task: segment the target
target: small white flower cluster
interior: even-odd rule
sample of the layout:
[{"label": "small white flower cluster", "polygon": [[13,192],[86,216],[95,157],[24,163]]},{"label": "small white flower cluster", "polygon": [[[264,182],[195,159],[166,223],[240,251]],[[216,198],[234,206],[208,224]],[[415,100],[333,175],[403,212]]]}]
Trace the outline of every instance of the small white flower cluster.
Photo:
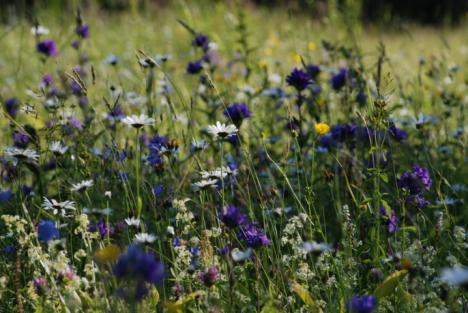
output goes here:
[{"label": "small white flower cluster", "polygon": [[172,204],[175,209],[177,210],[176,219],[176,223],[178,228],[182,229],[181,234],[184,235],[188,235],[193,227],[193,222],[194,216],[192,212],[190,212],[186,206],[186,201],[187,203],[190,199],[179,200],[175,199],[174,199]]}]

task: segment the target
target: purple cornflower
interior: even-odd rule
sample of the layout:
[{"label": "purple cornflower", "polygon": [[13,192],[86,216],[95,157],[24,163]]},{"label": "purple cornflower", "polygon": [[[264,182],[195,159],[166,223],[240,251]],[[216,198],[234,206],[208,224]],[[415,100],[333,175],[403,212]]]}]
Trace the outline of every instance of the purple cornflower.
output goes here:
[{"label": "purple cornflower", "polygon": [[90,35],[90,30],[89,25],[85,24],[80,24],[82,25],[77,26],[76,30],[76,34],[82,38],[88,38]]},{"label": "purple cornflower", "polygon": [[337,73],[333,75],[330,81],[331,84],[334,90],[339,90],[345,85],[346,81],[347,72],[348,72],[346,68],[341,68]]},{"label": "purple cornflower", "polygon": [[15,146],[20,148],[24,148],[29,144],[30,140],[30,139],[29,135],[23,132],[19,131],[15,131],[13,134],[13,141]]},{"label": "purple cornflower", "polygon": [[77,82],[73,80],[70,84],[70,89],[73,94],[77,95],[81,94],[82,90],[82,87]]},{"label": "purple cornflower", "polygon": [[407,132],[402,129],[399,128],[394,125],[391,125],[388,129],[389,132],[393,139],[394,139],[398,142],[401,142],[407,139],[408,137],[408,136]]},{"label": "purple cornflower", "polygon": [[245,103],[233,103],[232,105],[228,106],[225,110],[223,114],[228,118],[230,118],[234,124],[238,127],[239,127],[244,119],[250,117],[252,114],[248,107]]},{"label": "purple cornflower", "polygon": [[200,273],[199,276],[200,279],[206,287],[210,287],[214,285],[218,279],[219,277],[219,271],[217,267],[214,266],[209,268],[205,271]]},{"label": "purple cornflower", "polygon": [[37,51],[47,56],[56,56],[58,53],[57,45],[56,45],[55,41],[54,41],[50,39],[47,39],[42,41],[37,44]]},{"label": "purple cornflower", "polygon": [[230,206],[225,207],[221,213],[219,215],[220,220],[228,227],[231,228],[235,228],[246,223],[247,223],[248,220],[246,215],[241,212],[239,208],[233,205],[228,205]]},{"label": "purple cornflower", "polygon": [[190,62],[188,63],[187,68],[186,70],[188,74],[197,74],[201,72],[203,68],[203,65],[201,60],[196,60],[198,61]]},{"label": "purple cornflower", "polygon": [[255,248],[259,248],[265,246],[270,245],[271,241],[266,235],[263,230],[257,227],[256,223],[249,223],[241,226],[238,234],[238,238],[246,243],[248,247]]},{"label": "purple cornflower", "polygon": [[347,305],[348,310],[354,313],[370,313],[374,311],[376,309],[377,305],[377,298],[372,295],[364,295],[361,297],[356,296],[358,295],[354,295],[349,301]]},{"label": "purple cornflower", "polygon": [[54,221],[50,220],[41,220],[38,226],[37,233],[38,231],[38,237],[39,241],[48,243],[46,242],[50,241],[50,240],[59,238],[59,231],[56,226]]},{"label": "purple cornflower", "polygon": [[19,100],[16,98],[8,98],[10,99],[6,99],[4,103],[6,112],[14,119],[15,119],[19,110]]},{"label": "purple cornflower", "polygon": [[425,168],[416,165],[412,167],[412,171],[408,171],[403,173],[398,180],[398,186],[399,188],[408,190],[411,195],[418,195],[431,188],[432,181],[430,177],[429,171]]},{"label": "purple cornflower", "polygon": [[299,92],[305,89],[311,81],[311,76],[307,73],[300,69],[294,68],[292,72],[286,77],[286,81],[288,85],[293,86]]}]

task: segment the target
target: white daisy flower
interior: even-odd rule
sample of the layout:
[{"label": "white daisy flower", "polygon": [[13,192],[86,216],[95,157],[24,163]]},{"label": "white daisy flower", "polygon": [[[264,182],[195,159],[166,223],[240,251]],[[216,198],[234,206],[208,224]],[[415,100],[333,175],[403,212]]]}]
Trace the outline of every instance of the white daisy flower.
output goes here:
[{"label": "white daisy flower", "polygon": [[45,27],[40,25],[37,25],[31,28],[31,34],[35,36],[47,35],[50,32],[48,28]]},{"label": "white daisy flower", "polygon": [[128,226],[140,227],[138,226],[141,224],[141,220],[137,218],[133,217],[129,217],[131,218],[126,218],[125,221]]},{"label": "white daisy flower", "polygon": [[224,178],[228,176],[237,176],[238,172],[237,168],[233,170],[228,167],[224,166],[211,171],[204,171],[200,172],[200,176],[201,175],[203,179],[216,179],[214,178],[220,179]]},{"label": "white daisy flower", "polygon": [[76,202],[67,200],[62,202],[58,202],[58,201],[54,199],[49,199],[45,197],[44,196],[44,200],[42,204],[42,208],[45,210],[50,211],[55,215],[59,214],[60,215],[64,217],[68,216],[66,212],[66,210],[76,210],[75,203]]},{"label": "white daisy flower", "polygon": [[155,241],[156,240],[156,236],[152,234],[144,233],[139,233],[135,235],[135,240],[136,242],[144,244],[145,243],[151,243]]},{"label": "white daisy flower", "polygon": [[153,125],[155,121],[154,119],[149,117],[144,114],[139,115],[141,116],[134,115],[128,116],[122,119],[122,122],[137,129],[147,125]]},{"label": "white daisy flower", "polygon": [[223,124],[218,121],[217,121],[215,125],[209,125],[206,130],[210,134],[215,138],[213,139],[221,138],[221,139],[229,137],[235,135],[238,131],[237,127],[233,124],[227,125],[223,123]]},{"label": "white daisy flower", "polygon": [[30,160],[37,161],[39,157],[39,155],[35,150],[31,149],[23,149],[15,147],[6,147],[5,152],[6,156],[13,157],[20,160],[24,160],[28,159]]},{"label": "white daisy flower", "polygon": [[88,188],[93,186],[94,184],[93,180],[84,180],[76,184],[73,184],[71,189],[70,190],[74,192],[79,192],[84,190]]},{"label": "white daisy flower", "polygon": [[68,149],[69,148],[65,145],[64,145],[59,141],[53,141],[49,146],[49,150],[55,154],[59,154],[61,155],[65,154]]},{"label": "white daisy flower", "polygon": [[203,189],[211,188],[215,188],[218,181],[215,179],[208,179],[206,180],[202,180],[198,182],[192,184],[193,189],[196,191]]}]

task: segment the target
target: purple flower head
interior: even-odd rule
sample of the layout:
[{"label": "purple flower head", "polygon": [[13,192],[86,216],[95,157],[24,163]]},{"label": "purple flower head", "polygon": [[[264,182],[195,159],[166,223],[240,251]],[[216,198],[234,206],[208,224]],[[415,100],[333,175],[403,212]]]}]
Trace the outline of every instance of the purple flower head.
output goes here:
[{"label": "purple flower head", "polygon": [[53,76],[50,74],[46,74],[44,75],[43,75],[41,80],[44,86],[50,86],[52,84],[53,80]]},{"label": "purple flower head", "polygon": [[101,238],[104,238],[113,234],[114,233],[114,229],[103,220],[100,220],[96,225],[97,230],[101,236]]},{"label": "purple flower head", "polygon": [[417,194],[415,195],[410,195],[406,198],[406,202],[409,204],[415,206],[413,207],[422,208],[420,209],[427,207],[430,203],[429,201],[425,199],[422,195]]},{"label": "purple flower head", "polygon": [[15,147],[24,148],[29,144],[30,140],[30,139],[29,135],[21,131],[15,131],[13,134],[13,139]]},{"label": "purple flower head", "polygon": [[374,311],[376,309],[377,305],[377,298],[372,295],[364,295],[361,297],[356,296],[358,295],[354,295],[349,301],[347,305],[347,307],[350,312],[357,313],[370,313]]},{"label": "purple flower head", "polygon": [[301,91],[305,89],[311,81],[311,76],[307,73],[300,69],[294,68],[292,72],[286,77],[286,80],[287,84],[295,88],[296,88],[297,91]]},{"label": "purple flower head", "polygon": [[55,41],[54,41],[50,39],[47,39],[42,41],[37,44],[37,51],[45,55],[46,56],[56,56],[58,53],[57,45],[56,45]]},{"label": "purple flower head", "polygon": [[79,49],[80,45],[80,41],[79,40],[75,40],[71,43],[71,47],[73,47],[75,49]]},{"label": "purple flower head", "polygon": [[398,181],[398,186],[399,188],[408,190],[411,195],[418,195],[431,188],[432,181],[428,170],[417,165],[412,167],[412,171],[407,171],[401,175]]},{"label": "purple flower head", "polygon": [[203,34],[197,34],[194,38],[192,44],[196,47],[200,47],[204,49],[204,50],[208,49],[209,41],[209,37]]},{"label": "purple flower head", "polygon": [[81,130],[83,126],[83,125],[82,121],[75,117],[73,117],[69,119],[69,122],[68,122],[71,127],[76,129],[80,129]]},{"label": "purple flower head", "polygon": [[233,104],[227,107],[223,114],[228,118],[230,118],[234,124],[238,127],[239,127],[243,120],[246,118],[250,117],[252,114],[248,107],[245,103],[233,103]]},{"label": "purple flower head", "polygon": [[120,256],[113,269],[115,276],[119,278],[126,278],[140,282],[144,282],[152,284],[161,284],[164,278],[164,264],[151,252],[146,252],[138,245],[133,244],[128,247],[126,252]]},{"label": "purple flower head", "polygon": [[203,68],[203,65],[201,60],[196,60],[198,61],[190,62],[188,63],[187,68],[186,70],[188,74],[197,74],[201,72]]},{"label": "purple flower head", "polygon": [[19,110],[19,100],[16,98],[8,98],[10,99],[6,99],[4,103],[6,112],[14,119],[15,119]]},{"label": "purple flower head", "polygon": [[346,84],[346,77],[348,72],[346,68],[341,68],[337,73],[333,75],[330,81],[331,84],[333,88],[334,89],[338,91],[339,90]]},{"label": "purple flower head", "polygon": [[70,89],[73,94],[77,95],[81,94],[82,90],[82,87],[77,82],[73,80],[70,84]]},{"label": "purple flower head", "polygon": [[249,224],[242,225],[238,234],[238,238],[246,243],[248,247],[255,248],[259,248],[265,246],[270,245],[271,241],[266,235],[263,230],[257,227],[256,223],[247,223]]},{"label": "purple flower head", "polygon": [[228,227],[231,228],[235,228],[239,226],[247,223],[248,219],[246,215],[241,212],[239,208],[233,205],[230,205],[223,209],[223,210],[219,215],[220,220]]},{"label": "purple flower head", "polygon": [[318,76],[321,71],[321,70],[319,65],[311,64],[309,65],[307,65],[306,68],[307,73],[309,74],[312,79],[314,79]]},{"label": "purple flower head", "polygon": [[394,210],[391,210],[389,215],[386,210],[385,207],[381,206],[379,210],[380,210],[380,214],[382,215],[384,222],[385,225],[387,225],[388,231],[391,234],[395,233],[398,229],[398,219]]},{"label": "purple flower head", "polygon": [[219,277],[219,272],[217,267],[214,266],[209,268],[205,271],[200,273],[199,276],[200,280],[202,281],[205,286],[210,287],[215,284]]},{"label": "purple flower head", "polygon": [[41,220],[38,226],[37,233],[38,231],[38,237],[39,241],[47,243],[48,241],[59,238],[59,231],[56,226],[54,221],[50,220]]},{"label": "purple flower head", "polygon": [[393,139],[394,139],[398,142],[401,142],[407,139],[408,137],[408,136],[407,132],[402,129],[399,128],[394,125],[391,125],[388,129],[389,132]]},{"label": "purple flower head", "polygon": [[90,30],[89,25],[85,24],[80,24],[82,25],[77,26],[76,30],[76,34],[82,38],[88,38],[90,35]]},{"label": "purple flower head", "polygon": [[356,102],[361,105],[363,106],[364,105],[367,103],[367,95],[364,91],[360,90],[357,94],[356,97]]}]

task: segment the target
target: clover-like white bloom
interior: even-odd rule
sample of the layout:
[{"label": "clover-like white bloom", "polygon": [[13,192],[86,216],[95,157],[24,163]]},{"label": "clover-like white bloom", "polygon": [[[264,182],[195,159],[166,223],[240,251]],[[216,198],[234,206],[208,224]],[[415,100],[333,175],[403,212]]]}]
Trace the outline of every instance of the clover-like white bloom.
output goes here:
[{"label": "clover-like white bloom", "polygon": [[133,217],[129,217],[131,218],[126,218],[125,221],[128,226],[140,227],[138,226],[141,224],[141,220],[137,218]]},{"label": "clover-like white bloom", "polygon": [[156,240],[156,236],[152,234],[144,233],[139,233],[135,235],[135,241],[138,243],[151,243],[155,241]]},{"label": "clover-like white bloom", "polygon": [[464,285],[468,285],[468,267],[462,266],[456,266],[452,268],[444,268],[441,274],[440,279],[448,284],[457,286]]},{"label": "clover-like white bloom", "polygon": [[47,35],[50,32],[49,29],[43,26],[39,25],[38,25],[31,28],[31,34],[35,36]]},{"label": "clover-like white bloom", "polygon": [[211,188],[215,188],[218,181],[219,180],[213,179],[208,179],[206,180],[202,180],[198,182],[193,183],[192,186],[195,191],[197,191],[203,189]]},{"label": "clover-like white bloom", "polygon": [[235,125],[231,124],[227,125],[218,121],[217,121],[215,125],[209,125],[206,129],[208,133],[212,135],[214,139],[220,138],[222,139],[235,135],[238,131],[237,127]]},{"label": "clover-like white bloom", "polygon": [[237,169],[232,170],[231,168],[224,166],[211,171],[204,171],[200,172],[202,179],[220,179],[224,178],[228,176],[235,176],[239,173]]},{"label": "clover-like white bloom", "polygon": [[67,210],[71,210],[72,211],[76,210],[75,203],[76,202],[67,200],[62,202],[58,202],[58,201],[54,199],[49,199],[45,197],[44,196],[44,200],[42,204],[42,208],[45,210],[51,211],[54,215],[58,214],[64,217],[70,216],[67,214]]},{"label": "clover-like white bloom", "polygon": [[93,186],[94,184],[93,180],[84,180],[76,184],[73,184],[71,189],[70,190],[74,192],[79,192],[84,190],[88,188]]},{"label": "clover-like white bloom", "polygon": [[122,122],[137,129],[142,127],[145,126],[153,125],[155,121],[154,119],[149,117],[144,114],[138,115],[140,116],[134,115],[128,116],[122,119]]},{"label": "clover-like white bloom", "polygon": [[39,157],[39,155],[35,150],[31,149],[25,149],[14,147],[7,147],[5,150],[5,155],[11,157],[13,157],[19,160],[30,160],[37,161]]},{"label": "clover-like white bloom", "polygon": [[68,146],[64,145],[59,141],[53,141],[49,146],[49,150],[55,154],[58,154],[62,155],[66,153],[68,149]]}]

